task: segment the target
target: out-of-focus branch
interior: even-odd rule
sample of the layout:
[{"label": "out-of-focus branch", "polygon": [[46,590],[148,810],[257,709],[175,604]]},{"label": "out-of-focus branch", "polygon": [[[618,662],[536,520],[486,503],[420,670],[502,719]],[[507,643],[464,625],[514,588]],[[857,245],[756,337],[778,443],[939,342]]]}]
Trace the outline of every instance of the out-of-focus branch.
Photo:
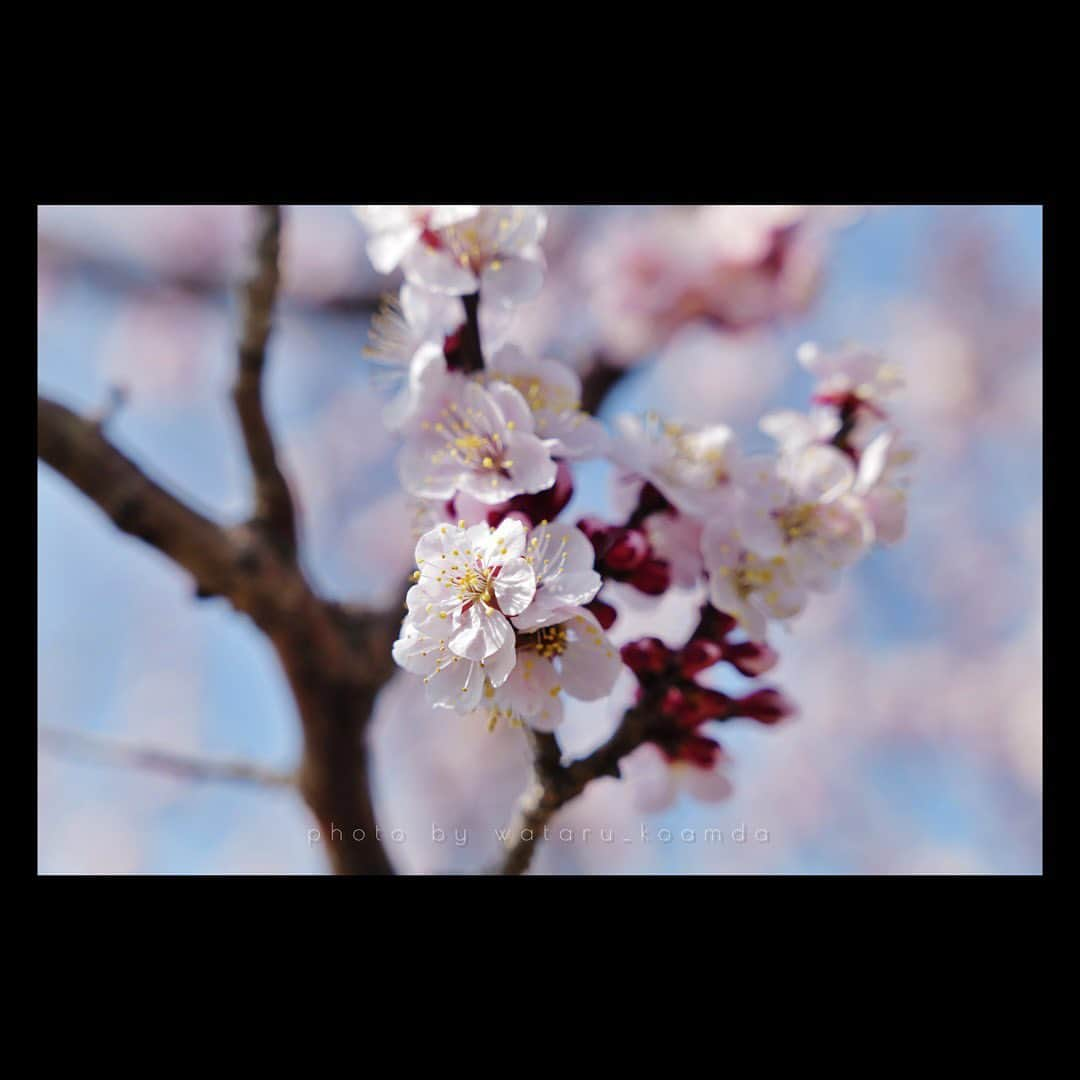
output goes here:
[{"label": "out-of-focus branch", "polygon": [[279,464],[265,409],[264,375],[266,366],[266,349],[272,326],[273,312],[279,284],[279,260],[281,225],[281,207],[274,205],[256,206],[256,233],[249,260],[238,289],[240,320],[238,336],[238,364],[233,390],[233,398],[253,476],[255,510],[252,525],[265,533],[286,557],[295,558],[297,546],[296,517],[291,494]]},{"label": "out-of-focus branch", "polygon": [[[165,270],[149,271],[127,263],[102,257],[47,237],[38,236],[39,261],[60,275],[80,275],[103,289],[119,293],[142,294],[157,291],[179,292],[192,298],[213,301],[224,296],[230,285],[222,272],[179,274]],[[379,310],[383,290],[366,291],[358,289],[322,298],[286,293],[285,297],[293,308],[363,317],[373,315]]]},{"label": "out-of-focus branch", "polygon": [[480,293],[476,292],[462,297],[466,320],[461,332],[461,370],[467,373],[483,371],[485,364],[482,347],[479,320]]},{"label": "out-of-focus branch", "polygon": [[231,782],[271,788],[293,788],[297,779],[293,774],[269,769],[247,762],[203,759],[166,750],[142,746],[71,729],[46,727],[39,729],[39,741],[44,748],[57,755],[75,760],[148,771],[197,782]]},{"label": "out-of-focus branch", "polygon": [[596,416],[609,394],[627,373],[627,368],[611,364],[602,353],[597,353],[590,368],[582,379],[581,409]]},{"label": "out-of-focus branch", "polygon": [[233,395],[253,473],[255,512],[252,522],[231,529],[216,524],[164,490],[105,438],[100,423],[80,417],[56,402],[38,398],[38,455],[99,505],[121,530],[153,546],[193,575],[199,597],[222,596],[253,621],[273,644],[293,691],[303,728],[304,750],[297,785],[330,839],[329,854],[335,871],[348,874],[393,872],[376,832],[364,740],[377,692],[392,674],[391,646],[400,620],[400,611],[351,613],[315,595],[296,561],[296,522],[291,496],[279,466],[264,409],[262,382],[279,276],[280,208],[259,207],[253,256],[240,288],[239,369]]},{"label": "out-of-focus branch", "polygon": [[[103,436],[99,425],[54,402],[38,398],[38,455],[104,510],[118,528],[161,551],[193,576],[199,596],[223,596],[267,635],[279,657],[295,697],[303,729],[304,751],[297,786],[329,836],[342,835],[328,847],[333,868],[343,874],[392,873],[391,865],[377,837],[363,740],[377,692],[394,672],[390,654],[401,612],[349,612],[316,596],[293,559],[287,558],[259,531],[247,525],[226,528],[199,514],[159,486]],[[362,828],[365,841],[351,839]]]},{"label": "out-of-focus branch", "polygon": [[58,403],[39,396],[37,410],[37,446],[39,458],[59,472],[99,506],[119,529],[153,546],[189,572],[205,595],[229,595],[240,591],[237,548],[225,530],[160,487],[104,437],[100,423],[81,417]]}]

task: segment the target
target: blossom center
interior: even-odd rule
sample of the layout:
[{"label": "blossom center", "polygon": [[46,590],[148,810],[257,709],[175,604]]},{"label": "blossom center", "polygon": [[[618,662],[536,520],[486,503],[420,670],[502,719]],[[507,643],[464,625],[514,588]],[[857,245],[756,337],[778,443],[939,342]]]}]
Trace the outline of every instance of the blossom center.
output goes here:
[{"label": "blossom center", "polygon": [[807,503],[786,508],[778,512],[778,523],[788,542],[800,539],[813,531],[817,512],[815,505]]},{"label": "blossom center", "polygon": [[424,430],[432,431],[443,439],[444,445],[430,456],[434,464],[441,464],[447,457],[470,470],[496,472],[507,477],[514,462],[506,457],[507,448],[501,435],[496,431],[484,431],[479,423],[480,417],[471,410],[461,411],[454,402],[441,411],[439,421],[424,421],[421,426]]},{"label": "blossom center", "polygon": [[567,634],[564,625],[557,625],[542,628],[532,633],[520,635],[517,642],[518,651],[534,651],[541,659],[552,660],[564,653],[567,648]]},{"label": "blossom center", "polygon": [[502,566],[484,567],[478,559],[475,566],[466,566],[462,572],[450,578],[447,583],[456,594],[457,599],[462,603],[462,612],[467,611],[474,603],[479,602],[490,608],[498,607],[494,594],[494,582]]}]

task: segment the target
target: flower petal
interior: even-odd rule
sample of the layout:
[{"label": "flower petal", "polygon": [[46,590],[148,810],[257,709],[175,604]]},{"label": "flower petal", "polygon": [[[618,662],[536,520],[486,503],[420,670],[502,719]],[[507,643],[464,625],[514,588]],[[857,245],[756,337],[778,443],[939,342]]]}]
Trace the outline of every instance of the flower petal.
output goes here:
[{"label": "flower petal", "polygon": [[448,646],[453,653],[471,660],[484,660],[505,645],[506,640],[514,636],[508,620],[501,614],[481,602],[475,602],[471,607],[456,614],[448,638]]},{"label": "flower petal", "polygon": [[594,617],[588,611],[580,610],[567,624],[567,648],[559,659],[560,671],[563,686],[570,695],[579,700],[592,701],[606,697],[610,692],[622,669],[621,658]]},{"label": "flower petal", "polygon": [[515,557],[503,564],[498,576],[494,579],[493,590],[500,609],[507,616],[514,616],[523,613],[531,602],[536,591],[536,581],[534,569],[524,558]]},{"label": "flower petal", "polygon": [[541,290],[544,277],[543,266],[538,259],[528,259],[517,256],[501,256],[490,263],[481,276],[480,288],[483,299],[502,306],[512,306],[533,299]]}]

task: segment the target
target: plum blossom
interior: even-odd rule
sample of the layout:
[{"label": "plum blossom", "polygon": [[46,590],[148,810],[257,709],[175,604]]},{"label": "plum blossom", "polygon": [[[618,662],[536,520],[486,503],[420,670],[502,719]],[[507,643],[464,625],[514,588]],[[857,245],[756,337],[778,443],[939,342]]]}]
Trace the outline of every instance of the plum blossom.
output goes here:
[{"label": "plum blossom", "polygon": [[843,453],[830,447],[812,446],[793,456],[778,459],[758,459],[747,475],[755,482],[746,484],[738,511],[738,536],[741,543],[761,559],[783,558],[800,584],[817,592],[830,589],[838,572],[863,556],[875,539],[872,521],[859,499],[850,494],[854,479],[853,466]]},{"label": "plum blossom", "polygon": [[517,615],[513,623],[519,631],[526,632],[564,621],[568,614],[593,600],[602,586],[602,578],[594,569],[594,551],[592,545],[579,528],[560,523],[543,523],[529,532],[525,557],[534,570],[536,587],[529,609]]},{"label": "plum blossom", "polygon": [[547,225],[546,214],[537,206],[493,205],[470,208],[476,213],[439,226],[426,228],[412,243],[401,264],[408,280],[436,292],[457,296],[480,293],[485,302],[508,307],[530,300],[538,293],[543,282],[544,258],[539,244]]},{"label": "plum blossom", "polygon": [[483,523],[469,528],[442,524],[424,534],[416,545],[417,581],[407,595],[407,613],[400,636],[393,649],[395,663],[424,677],[432,703],[468,712],[477,707],[487,679],[496,687],[504,682],[514,662],[515,633],[508,619],[527,610],[536,590],[536,574],[524,556],[527,535],[519,521],[505,520],[496,530]]},{"label": "plum blossom", "polygon": [[536,434],[543,440],[553,457],[574,460],[605,453],[608,437],[603,426],[581,409],[581,382],[576,372],[560,362],[550,359],[538,360],[528,357],[517,346],[507,345],[492,355],[488,363],[489,379],[502,381],[515,387],[525,398],[534,416]]},{"label": "plum blossom", "polygon": [[915,447],[897,431],[891,429],[882,432],[872,441],[861,456],[853,491],[860,499],[874,527],[876,540],[883,545],[893,544],[903,538],[906,528],[907,506],[907,490],[910,484],[909,467],[916,455]]},{"label": "plum blossom", "polygon": [[406,368],[423,344],[442,345],[463,326],[466,318],[464,306],[460,298],[436,294],[406,282],[402,287],[397,297],[386,297],[372,320],[368,345],[364,351],[366,356],[378,363]]},{"label": "plum blossom", "polygon": [[505,719],[550,732],[562,721],[563,708],[560,691],[587,702],[608,696],[621,670],[621,660],[595,616],[583,606],[593,601],[603,582],[593,568],[593,547],[578,528],[558,523],[544,523],[530,531],[524,557],[535,572],[536,590],[529,607],[511,620],[517,634],[517,661],[507,681],[489,704],[491,720]]},{"label": "plum blossom", "polygon": [[669,565],[671,584],[683,588],[689,588],[700,582],[704,569],[701,551],[701,544],[704,526],[700,520],[674,510],[654,512],[645,518],[642,528],[656,557]]},{"label": "plum blossom", "polygon": [[766,639],[767,619],[787,620],[800,613],[806,605],[807,595],[805,587],[797,580],[787,559],[782,554],[766,559],[747,549],[734,532],[721,521],[713,521],[706,526],[702,540],[704,564],[709,576],[709,600],[715,608],[734,617],[752,642],[762,642]]},{"label": "plum blossom", "polygon": [[518,633],[516,663],[501,689],[491,695],[490,713],[492,723],[503,717],[511,722],[522,722],[539,731],[553,731],[563,720],[562,690],[577,700],[594,701],[606,697],[611,691],[622,667],[619,655],[594,615],[583,607],[571,607],[549,612],[541,626],[534,630]]},{"label": "plum blossom", "polygon": [[389,274],[408,261],[421,242],[434,243],[441,230],[474,217],[478,210],[478,206],[430,205],[359,205],[353,207],[354,213],[368,233],[367,254],[373,266],[380,274]]},{"label": "plum blossom", "polygon": [[839,405],[853,399],[880,415],[881,402],[904,386],[901,370],[872,351],[860,345],[846,345],[833,352],[825,352],[815,343],[804,343],[797,351],[798,362],[818,379],[813,393],[816,402]]},{"label": "plum blossom", "polygon": [[768,413],[759,420],[759,429],[777,441],[781,454],[794,457],[811,446],[832,446],[842,427],[842,421],[837,410],[830,407],[817,407],[805,414],[793,410],[780,410]]},{"label": "plum blossom", "polygon": [[621,761],[620,766],[629,788],[634,805],[643,813],[653,813],[668,809],[682,791],[701,803],[716,803],[726,800],[733,792],[731,781],[723,770],[726,760],[719,745],[705,736],[687,733],[682,751],[685,756],[672,756],[653,742],[643,743]]},{"label": "plum blossom", "polygon": [[459,490],[486,504],[499,504],[522,494],[534,494],[552,487],[558,470],[543,442],[534,433],[533,415],[519,392],[505,383],[491,383],[485,388],[462,374],[446,371],[445,360],[431,353],[422,367],[415,368],[411,378],[418,382],[413,391],[421,404],[412,410],[413,416],[397,466],[402,483],[408,493],[427,499],[450,499]]},{"label": "plum blossom", "polygon": [[613,444],[611,457],[627,474],[647,480],[676,508],[688,514],[704,516],[730,510],[737,495],[741,458],[732,429],[722,424],[706,426],[680,424],[666,421],[653,412],[642,418],[622,415],[617,421],[620,438]]},{"label": "plum blossom", "polygon": [[445,343],[465,322],[465,313],[460,299],[442,296],[406,284],[400,291],[399,298],[385,300],[379,312],[374,316],[365,355],[373,361],[403,375],[402,385],[384,410],[384,422],[391,431],[398,430],[410,422],[423,406],[425,386],[430,385],[430,376],[445,371]]},{"label": "plum blossom", "polygon": [[[430,366],[435,360],[439,369],[455,369],[466,317],[464,305],[460,298],[431,292],[406,282],[397,297],[386,297],[372,320],[368,344],[364,351],[365,357],[384,368],[381,381],[399,385],[396,395],[386,408],[384,418],[389,430],[401,430],[423,406],[423,391]],[[506,310],[484,305],[479,314],[480,339],[485,352],[498,347],[508,329],[510,315]]]}]

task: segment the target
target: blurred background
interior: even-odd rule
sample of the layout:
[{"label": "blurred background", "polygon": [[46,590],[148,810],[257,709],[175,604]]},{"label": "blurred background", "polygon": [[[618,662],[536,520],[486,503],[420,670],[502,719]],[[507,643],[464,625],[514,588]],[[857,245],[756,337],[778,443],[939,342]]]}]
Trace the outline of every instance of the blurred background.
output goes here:
[{"label": "blurred background", "polygon": [[[741,331],[689,317],[662,340],[638,342],[635,360],[605,403],[603,416],[655,407],[675,418],[728,422],[752,446],[766,444],[755,423],[771,407],[805,408],[812,380],[793,360],[798,343],[858,340],[885,351],[908,375],[895,415],[920,446],[907,539],[859,563],[835,595],[817,596],[789,633],[773,633],[782,662],[766,679],[800,703],[801,716],[771,729],[735,720],[721,730],[737,794],[717,807],[682,801],[663,814],[642,818],[619,783],[602,779],[559,815],[535,862],[535,873],[1040,874],[1042,867],[1042,212],[1040,207],[871,207],[840,216],[814,248],[805,300]],[[242,259],[251,211],[233,206],[39,207],[38,374],[40,390],[85,413],[105,407],[115,387],[126,396],[109,429],[113,439],[155,478],[222,522],[238,520],[248,511],[248,472],[228,398],[233,365],[231,281]],[[189,580],[162,556],[120,533],[62,477],[38,465],[38,725],[202,758],[247,760],[274,771],[292,768],[301,742],[291,697],[267,643],[222,601],[195,602]],[[347,207],[287,207],[283,295],[270,351],[269,411],[301,509],[305,566],[320,591],[343,600],[390,603],[411,560],[411,513],[393,478],[394,443],[380,424],[388,380],[362,357],[374,303],[396,283],[377,277],[366,262],[363,232]],[[325,873],[325,857],[302,801],[287,788],[191,780],[101,763],[75,746],[40,746],[38,769],[38,848],[41,873]],[[489,862],[528,772],[523,736],[425,706],[419,680],[404,678],[383,690],[372,734],[377,805],[393,862],[402,872],[475,871]],[[626,347],[605,318],[605,287],[625,237],[674,211],[643,207],[551,207],[546,290],[517,317],[515,339],[585,370],[594,358]],[[620,642],[650,632],[678,645],[695,620],[693,598],[673,590],[658,602],[628,596],[611,637]],[[608,703],[573,708],[559,737],[569,752],[585,752],[608,735],[634,687],[627,674]],[[581,468],[569,519],[611,508],[611,467],[595,462]]]}]

